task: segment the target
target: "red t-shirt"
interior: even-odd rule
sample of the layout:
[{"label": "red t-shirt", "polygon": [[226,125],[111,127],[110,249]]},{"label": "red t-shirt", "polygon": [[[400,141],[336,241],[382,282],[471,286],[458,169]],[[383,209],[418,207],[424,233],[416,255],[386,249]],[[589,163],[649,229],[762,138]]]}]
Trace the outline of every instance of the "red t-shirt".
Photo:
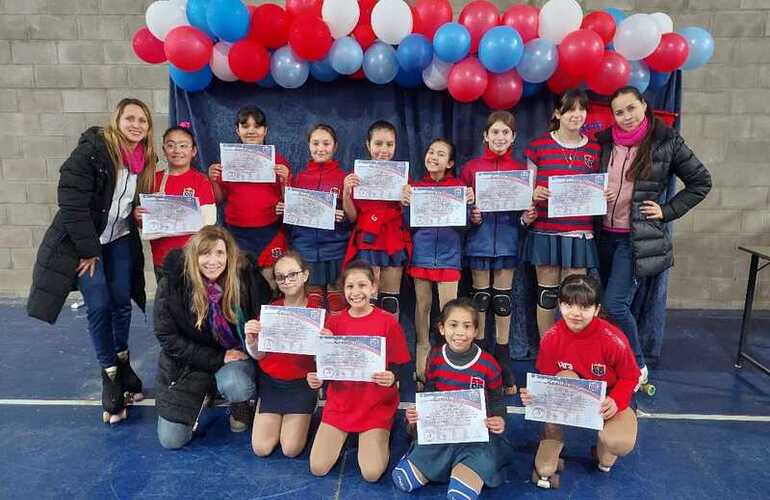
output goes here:
[{"label": "red t-shirt", "polygon": [[[251,228],[268,226],[279,220],[279,216],[275,212],[275,207],[282,198],[282,185],[278,179],[273,183],[224,182],[220,180],[219,184],[226,195],[226,204],[224,212],[224,218],[226,223],[234,226]],[[276,163],[286,165],[290,170],[291,167],[285,158],[276,151],[275,159]]]},{"label": "red t-shirt", "polygon": [[[211,183],[205,175],[191,167],[187,172],[180,175],[168,175],[165,187],[164,194],[169,195],[193,196],[198,198],[199,206],[215,205],[215,200]],[[150,240],[154,266],[161,266],[166,256],[171,250],[183,247],[192,235],[181,235]],[[157,172],[155,177],[154,192],[159,192],[164,172]]]},{"label": "red t-shirt", "polygon": [[[304,379],[308,373],[315,371],[315,361],[313,356],[309,355],[267,352],[263,358],[258,361],[261,370],[267,375],[274,379],[285,381]],[[320,297],[314,296],[308,296],[308,302],[306,307],[315,308],[321,308]],[[280,298],[272,302],[272,305],[280,306],[284,306],[284,298]]]},{"label": "red t-shirt", "polygon": [[582,379],[606,381],[608,394],[617,403],[618,411],[622,411],[628,407],[640,374],[633,352],[624,333],[609,322],[597,317],[582,331],[576,334],[569,330],[562,318],[542,336],[535,367],[541,374],[554,375],[563,370],[572,370]]},{"label": "red t-shirt", "polygon": [[[327,390],[327,400],[323,412],[322,421],[345,432],[362,432],[377,428],[390,430],[399,402],[399,388],[395,383],[390,387],[383,387],[371,382],[330,381]],[[386,365],[409,363],[410,357],[403,330],[393,315],[374,306],[373,312],[361,318],[353,318],[347,310],[329,318],[326,326],[336,335],[364,335],[386,337]]]}]

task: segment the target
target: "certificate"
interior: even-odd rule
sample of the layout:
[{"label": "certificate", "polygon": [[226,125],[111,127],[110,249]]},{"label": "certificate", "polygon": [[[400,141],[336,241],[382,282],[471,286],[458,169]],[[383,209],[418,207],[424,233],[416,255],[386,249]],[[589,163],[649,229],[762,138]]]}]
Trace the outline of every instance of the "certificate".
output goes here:
[{"label": "certificate", "polygon": [[264,305],[260,311],[260,322],[262,329],[258,337],[258,351],[263,352],[270,352],[313,355],[317,352],[319,336],[325,320],[325,309],[316,308],[272,306]]},{"label": "certificate", "polygon": [[484,388],[464,390],[416,393],[417,429],[418,441],[420,445],[479,442],[489,442],[489,433],[485,421],[487,417]]},{"label": "certificate", "polygon": [[410,212],[410,227],[433,227],[466,226],[467,218],[466,187],[461,186],[452,187],[415,187],[411,189]]},{"label": "certificate", "polygon": [[526,388],[533,398],[533,404],[525,407],[525,419],[530,420],[599,430],[603,429],[604,421],[600,413],[601,403],[605,397],[607,385],[605,381],[599,381],[550,376],[532,373],[528,373]]},{"label": "certificate", "polygon": [[511,171],[487,172],[477,172],[475,180],[476,191],[475,195],[477,208],[482,212],[517,211],[528,209],[532,204],[532,197],[533,193],[531,181],[531,172],[527,170],[515,170]]},{"label": "certificate", "polygon": [[400,201],[404,185],[408,182],[409,163],[405,161],[354,160],[354,172],[360,179],[360,184],[354,190],[354,199]]},{"label": "certificate", "polygon": [[284,207],[283,222],[287,224],[312,228],[330,230],[335,230],[335,215],[337,200],[336,195],[328,192],[286,187],[284,194]]},{"label": "certificate", "polygon": [[241,144],[230,144],[220,143],[220,162],[222,166],[222,180],[229,182],[272,183],[276,181],[274,169],[275,161],[275,148],[271,145]]},{"label": "certificate", "polygon": [[179,196],[159,194],[140,194],[140,205],[148,211],[142,217],[142,239],[155,239],[165,237],[192,234],[201,229],[204,224],[202,212],[197,197],[191,196]]},{"label": "certificate", "polygon": [[590,174],[559,176],[551,176],[548,180],[548,188],[551,194],[548,200],[548,218],[602,215],[607,213],[607,203],[604,192],[607,187],[608,175],[604,174]]},{"label": "certificate", "polygon": [[317,375],[322,380],[338,380],[371,382],[375,372],[385,371],[386,363],[385,338],[378,336],[325,336],[319,336],[319,344],[316,356]]}]

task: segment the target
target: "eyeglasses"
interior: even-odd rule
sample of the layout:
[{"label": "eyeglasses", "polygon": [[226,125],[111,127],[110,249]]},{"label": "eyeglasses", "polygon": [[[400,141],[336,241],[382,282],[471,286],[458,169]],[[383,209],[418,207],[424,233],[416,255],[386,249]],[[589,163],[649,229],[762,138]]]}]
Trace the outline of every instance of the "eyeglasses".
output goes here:
[{"label": "eyeglasses", "polygon": [[294,271],[286,274],[275,273],[274,277],[277,283],[296,282],[299,276],[304,271]]},{"label": "eyeglasses", "polygon": [[193,147],[191,143],[184,143],[166,142],[164,145],[164,149],[169,150],[177,150],[185,152],[189,150]]}]

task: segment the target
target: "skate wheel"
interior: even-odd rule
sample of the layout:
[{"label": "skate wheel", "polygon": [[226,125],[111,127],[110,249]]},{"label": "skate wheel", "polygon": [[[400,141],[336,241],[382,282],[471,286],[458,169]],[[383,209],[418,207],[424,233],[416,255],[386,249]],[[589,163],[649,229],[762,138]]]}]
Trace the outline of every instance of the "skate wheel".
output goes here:
[{"label": "skate wheel", "polygon": [[646,394],[651,397],[655,395],[656,393],[656,388],[654,385],[650,384],[645,384],[643,387]]},{"label": "skate wheel", "polygon": [[559,475],[555,473],[549,477],[544,477],[540,476],[536,470],[532,471],[531,481],[537,486],[541,488],[548,489],[558,489],[560,484],[559,479]]},{"label": "skate wheel", "polygon": [[103,423],[108,423],[110,420],[110,416],[109,412],[105,411],[104,410],[102,415],[103,421]]}]

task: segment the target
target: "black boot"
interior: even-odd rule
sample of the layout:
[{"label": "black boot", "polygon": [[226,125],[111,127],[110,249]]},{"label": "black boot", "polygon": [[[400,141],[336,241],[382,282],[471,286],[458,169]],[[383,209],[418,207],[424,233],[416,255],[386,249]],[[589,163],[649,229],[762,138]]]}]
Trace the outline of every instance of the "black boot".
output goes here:
[{"label": "black boot", "polygon": [[494,356],[500,365],[502,370],[503,385],[506,389],[516,386],[516,381],[513,371],[509,351],[509,344],[497,344],[496,342]]},{"label": "black boot", "polygon": [[104,411],[103,416],[104,422],[114,423],[124,418],[114,418],[120,416],[124,413],[125,406],[124,393],[120,376],[120,369],[118,368],[111,376],[106,369],[102,369],[102,403]]},{"label": "black boot", "polygon": [[128,393],[128,398],[133,402],[137,402],[144,399],[143,392],[143,386],[142,382],[130,365],[130,358],[128,350],[117,355],[118,367],[122,382],[122,387],[124,392]]}]

